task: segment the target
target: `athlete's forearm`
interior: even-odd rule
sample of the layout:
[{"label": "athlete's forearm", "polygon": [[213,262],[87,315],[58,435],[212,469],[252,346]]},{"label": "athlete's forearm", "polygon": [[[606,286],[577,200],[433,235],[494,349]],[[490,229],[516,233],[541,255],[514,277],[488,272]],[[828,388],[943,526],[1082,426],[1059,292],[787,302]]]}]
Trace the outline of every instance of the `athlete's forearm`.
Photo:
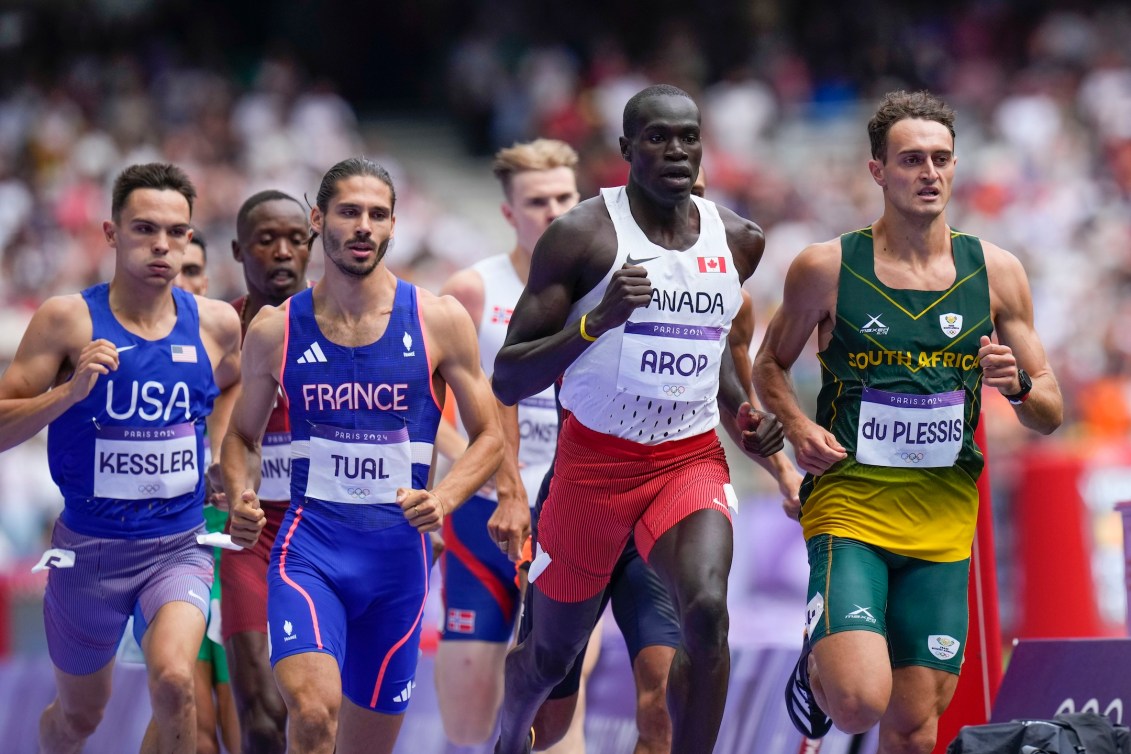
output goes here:
[{"label": "athlete's forearm", "polygon": [[1021,404],[1014,407],[1019,420],[1023,426],[1046,435],[1050,434],[1061,425],[1063,418],[1063,399],[1057,382],[1052,372],[1032,377],[1033,386],[1026,400]]},{"label": "athlete's forearm", "polygon": [[212,457],[216,463],[220,457],[222,443],[226,434],[231,415],[239,390],[237,382],[221,391],[213,403],[212,411],[207,418],[206,423]]},{"label": "athlete's forearm", "polygon": [[[551,386],[566,369],[588,348],[592,341],[582,338],[579,322],[573,321],[558,333],[529,342],[504,345],[496,357],[492,385],[496,396],[504,405],[513,405],[523,398],[534,395]],[[599,334],[589,330],[587,322],[587,334],[595,339]]]},{"label": "athlete's forearm", "polygon": [[795,434],[810,421],[802,411],[788,371],[763,352],[758,354],[754,361],[753,372],[753,382],[756,393],[762,404],[764,410],[774,414],[782,424],[787,438],[794,443]]},{"label": "athlete's forearm", "polygon": [[432,492],[442,498],[445,516],[460,506],[478,490],[490,477],[496,473],[503,459],[504,443],[501,433],[496,427],[484,431],[473,437],[469,443],[467,449],[453,465],[442,481],[433,488]]},{"label": "athlete's forearm", "polygon": [[518,457],[520,437],[517,406],[509,406],[499,403],[498,408],[504,443],[504,450],[500,466],[495,476],[495,484],[500,505],[513,504],[516,508],[520,505],[527,505],[525,491],[519,469]]},{"label": "athlete's forearm", "polygon": [[39,433],[45,427],[60,416],[75,403],[70,394],[68,384],[30,398],[14,398],[0,400],[0,453],[22,443]]},{"label": "athlete's forearm", "polygon": [[259,441],[249,439],[230,428],[222,440],[220,456],[221,469],[225,490],[230,504],[241,498],[243,492],[248,489],[257,490],[260,482],[261,466],[261,447]]}]

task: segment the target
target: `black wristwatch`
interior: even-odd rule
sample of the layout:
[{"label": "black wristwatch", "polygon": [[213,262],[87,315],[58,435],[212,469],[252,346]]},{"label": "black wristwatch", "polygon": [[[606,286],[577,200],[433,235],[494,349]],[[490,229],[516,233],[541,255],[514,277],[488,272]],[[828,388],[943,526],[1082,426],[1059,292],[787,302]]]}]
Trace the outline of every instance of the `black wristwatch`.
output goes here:
[{"label": "black wristwatch", "polygon": [[1020,405],[1025,402],[1033,386],[1031,378],[1024,369],[1018,367],[1017,374],[1020,385],[1020,389],[1017,393],[1010,395],[1004,397],[1013,405]]}]

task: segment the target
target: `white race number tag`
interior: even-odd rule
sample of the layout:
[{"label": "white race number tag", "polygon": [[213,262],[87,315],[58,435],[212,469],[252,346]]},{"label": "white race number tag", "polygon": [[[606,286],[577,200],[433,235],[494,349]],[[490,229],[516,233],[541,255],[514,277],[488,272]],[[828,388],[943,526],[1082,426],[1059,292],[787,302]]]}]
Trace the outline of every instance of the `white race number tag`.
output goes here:
[{"label": "white race number tag", "polygon": [[859,463],[876,466],[918,468],[948,467],[954,464],[963,445],[965,398],[962,390],[930,395],[917,395],[894,393],[865,387],[862,394],[858,428],[856,459]]}]

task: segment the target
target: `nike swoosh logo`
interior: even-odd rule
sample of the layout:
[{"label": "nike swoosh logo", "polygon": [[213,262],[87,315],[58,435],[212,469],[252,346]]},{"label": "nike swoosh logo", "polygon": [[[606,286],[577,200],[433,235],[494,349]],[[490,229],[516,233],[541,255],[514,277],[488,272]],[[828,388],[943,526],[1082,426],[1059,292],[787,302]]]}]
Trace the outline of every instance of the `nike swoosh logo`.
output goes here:
[{"label": "nike swoosh logo", "polygon": [[631,266],[637,266],[641,265],[646,262],[651,261],[658,258],[658,256],[642,259],[635,259],[630,255],[626,258],[626,263]]},{"label": "nike swoosh logo", "polygon": [[131,345],[116,347],[116,352],[120,354],[120,353],[137,347],[137,344],[133,344]]},{"label": "nike swoosh logo", "polygon": [[198,600],[203,604],[208,605],[208,602],[194,591],[190,589],[188,592],[188,596],[192,597]]}]

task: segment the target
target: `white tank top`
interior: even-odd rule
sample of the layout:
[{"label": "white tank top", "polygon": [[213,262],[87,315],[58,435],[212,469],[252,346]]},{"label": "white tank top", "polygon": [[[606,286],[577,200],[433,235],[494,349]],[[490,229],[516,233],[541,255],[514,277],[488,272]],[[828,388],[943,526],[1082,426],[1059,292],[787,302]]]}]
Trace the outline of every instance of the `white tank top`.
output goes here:
[{"label": "white tank top", "polygon": [[714,430],[720,419],[716,401],[719,384],[719,370],[730,326],[741,305],[740,283],[717,209],[712,202],[691,196],[700,214],[700,236],[687,251],[669,250],[651,243],[633,220],[624,186],[601,190],[616,231],[618,247],[616,257],[604,280],[571,307],[570,320],[575,323],[600,302],[613,273],[627,262],[645,266],[654,291],[649,306],[636,309],[626,324],[602,334],[565,372],[560,401],[586,428],[650,446]]},{"label": "white tank top", "polygon": [[[470,267],[483,279],[484,296],[482,317],[478,325],[481,365],[488,378],[492,375],[496,355],[504,343],[511,315],[524,288],[507,254],[501,254],[480,261]],[[555,453],[558,430],[558,414],[553,386],[519,402],[518,411],[520,440],[519,453],[520,472],[530,505],[534,506],[542,481],[552,462]]]}]

